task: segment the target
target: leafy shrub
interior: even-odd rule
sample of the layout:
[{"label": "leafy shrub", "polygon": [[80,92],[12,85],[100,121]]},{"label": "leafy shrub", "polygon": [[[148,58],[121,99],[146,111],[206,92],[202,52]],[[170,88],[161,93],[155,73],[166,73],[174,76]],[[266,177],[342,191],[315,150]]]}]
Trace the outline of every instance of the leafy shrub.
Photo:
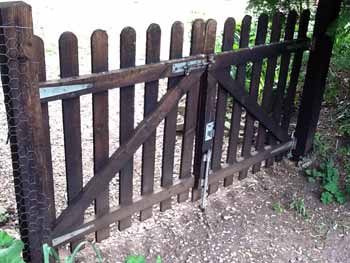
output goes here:
[{"label": "leafy shrub", "polygon": [[321,201],[324,204],[329,204],[335,201],[341,204],[344,204],[346,200],[345,195],[339,188],[339,172],[332,161],[326,163],[322,163],[318,169],[312,169],[306,170],[306,173],[309,177],[309,181],[312,182],[319,180],[322,188]]},{"label": "leafy shrub", "polygon": [[21,240],[17,240],[12,237],[2,230],[0,230],[0,262],[3,263],[24,263],[24,262],[21,256],[24,245],[22,241]]}]

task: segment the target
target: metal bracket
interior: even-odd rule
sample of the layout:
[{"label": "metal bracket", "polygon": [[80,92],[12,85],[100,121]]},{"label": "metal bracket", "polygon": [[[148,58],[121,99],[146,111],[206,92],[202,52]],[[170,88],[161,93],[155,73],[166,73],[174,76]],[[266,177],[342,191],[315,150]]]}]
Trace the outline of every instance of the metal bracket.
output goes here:
[{"label": "metal bracket", "polygon": [[215,126],[214,122],[209,122],[211,123],[207,123],[205,133],[205,141],[209,141],[213,139],[215,134],[215,131],[214,126]]},{"label": "metal bracket", "polygon": [[203,156],[203,160],[205,163],[205,171],[204,178],[201,179],[201,200],[200,207],[202,211],[204,211],[206,206],[206,201],[208,186],[208,181],[210,170],[212,154],[212,152],[210,148],[207,153]]},{"label": "metal bracket", "polygon": [[205,67],[209,64],[206,59],[201,59],[203,60],[195,60],[186,62],[182,62],[174,64],[173,63],[172,69],[172,73],[174,74],[185,73],[185,75],[188,75],[191,71]]}]

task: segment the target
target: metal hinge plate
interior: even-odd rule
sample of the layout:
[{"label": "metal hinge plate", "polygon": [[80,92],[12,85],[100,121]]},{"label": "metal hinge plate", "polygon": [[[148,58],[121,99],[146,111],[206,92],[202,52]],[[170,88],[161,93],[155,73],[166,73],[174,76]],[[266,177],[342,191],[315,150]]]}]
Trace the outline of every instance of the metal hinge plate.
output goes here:
[{"label": "metal hinge plate", "polygon": [[205,133],[205,141],[209,141],[213,139],[214,137],[215,132],[214,127],[214,122],[209,122],[211,123],[207,123]]},{"label": "metal hinge plate", "polygon": [[190,72],[196,69],[199,69],[204,67],[208,65],[208,63],[206,59],[201,59],[203,60],[195,60],[186,62],[182,62],[174,64],[173,63],[172,69],[172,73],[174,74],[185,73],[185,74]]}]

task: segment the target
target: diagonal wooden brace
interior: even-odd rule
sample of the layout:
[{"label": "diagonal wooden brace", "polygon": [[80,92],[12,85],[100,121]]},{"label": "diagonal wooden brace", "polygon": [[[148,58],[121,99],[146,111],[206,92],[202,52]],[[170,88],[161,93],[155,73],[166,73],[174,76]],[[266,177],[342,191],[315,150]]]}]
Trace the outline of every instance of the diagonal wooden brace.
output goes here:
[{"label": "diagonal wooden brace", "polygon": [[154,131],[162,120],[163,120],[178,102],[183,95],[193,87],[195,83],[199,81],[204,69],[199,70],[201,71],[191,73],[190,75],[186,77],[173,89],[166,94],[158,104],[157,108],[138,125],[133,134],[127,142],[117,149],[108,161],[104,168],[94,175],[91,179],[66,209],[61,214],[57,219],[53,233],[54,236],[57,235],[65,229],[73,225],[79,217],[99,194],[101,192],[108,186],[108,184],[112,179],[124,166],[129,160],[134,153],[147,139]]},{"label": "diagonal wooden brace", "polygon": [[256,119],[267,129],[268,129],[275,138],[281,142],[285,142],[291,139],[290,138],[286,130],[281,128],[276,122],[276,121],[271,118],[261,107],[256,101],[253,97],[251,97],[237,81],[233,80],[227,72],[219,71],[211,71],[210,74],[212,74],[222,86],[224,88],[230,93],[239,104],[243,107]]}]

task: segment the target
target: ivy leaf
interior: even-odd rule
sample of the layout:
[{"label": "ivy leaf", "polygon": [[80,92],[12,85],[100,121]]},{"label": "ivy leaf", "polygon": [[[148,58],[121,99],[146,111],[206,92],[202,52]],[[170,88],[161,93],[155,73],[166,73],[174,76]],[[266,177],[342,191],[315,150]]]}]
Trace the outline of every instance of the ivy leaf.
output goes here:
[{"label": "ivy leaf", "polygon": [[336,201],[341,204],[343,204],[347,201],[346,200],[345,196],[343,192],[338,191],[335,195]]},{"label": "ivy leaf", "polygon": [[337,183],[335,181],[331,181],[331,182],[326,183],[323,187],[325,190],[333,194],[337,194],[339,191],[339,189]]},{"label": "ivy leaf", "polygon": [[321,196],[321,202],[326,205],[330,204],[332,203],[334,199],[332,194],[328,192],[323,192]]},{"label": "ivy leaf", "polygon": [[0,248],[6,248],[11,246],[14,241],[14,239],[4,231],[2,230],[0,230]]},{"label": "ivy leaf", "polygon": [[146,257],[140,256],[130,256],[126,259],[125,263],[146,263],[145,258]]}]

